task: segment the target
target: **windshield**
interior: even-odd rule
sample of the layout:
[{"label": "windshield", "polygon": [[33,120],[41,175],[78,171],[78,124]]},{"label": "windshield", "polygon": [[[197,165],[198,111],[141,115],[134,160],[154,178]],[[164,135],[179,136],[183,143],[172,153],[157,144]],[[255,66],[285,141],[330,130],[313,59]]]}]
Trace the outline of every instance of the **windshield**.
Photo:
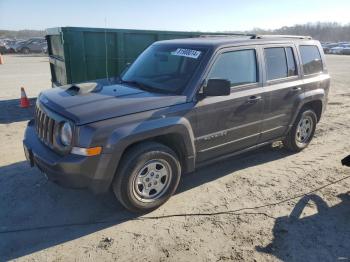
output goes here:
[{"label": "windshield", "polygon": [[136,84],[141,88],[147,88],[154,91],[169,93],[180,93],[186,86],[195,72],[205,52],[205,49],[199,48],[189,48],[173,47],[161,45],[155,45],[148,48],[140,55],[126,72],[121,77],[122,82],[127,82]]}]

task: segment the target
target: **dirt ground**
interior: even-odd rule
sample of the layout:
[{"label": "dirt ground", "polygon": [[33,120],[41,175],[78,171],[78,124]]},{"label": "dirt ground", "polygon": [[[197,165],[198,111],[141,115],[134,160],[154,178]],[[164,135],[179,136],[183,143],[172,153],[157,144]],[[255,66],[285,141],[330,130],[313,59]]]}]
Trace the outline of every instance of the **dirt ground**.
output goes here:
[{"label": "dirt ground", "polygon": [[51,86],[50,68],[48,62],[48,57],[38,54],[34,54],[30,55],[3,55],[5,64],[0,66],[0,100],[18,99],[20,95],[20,87],[24,87],[29,98],[30,97],[36,97],[40,91]]},{"label": "dirt ground", "polygon": [[[325,261],[350,260],[350,179],[337,181],[350,175],[350,168],[341,167],[340,160],[350,152],[350,56],[326,56],[332,80],[332,86],[327,111],[317,128],[316,135],[310,146],[300,154],[290,154],[282,148],[265,148],[206,167],[183,177],[176,195],[159,209],[142,217],[132,215],[123,209],[111,193],[97,197],[84,190],[68,190],[48,181],[37,169],[32,169],[26,164],[21,143],[26,122],[31,116],[31,110],[23,110],[17,107],[20,85],[26,86],[29,94],[34,97],[41,89],[51,86],[47,58],[6,56],[4,65],[0,65],[0,150],[0,260],[37,261],[223,261]],[[326,185],[327,187],[306,196],[301,195]]]}]

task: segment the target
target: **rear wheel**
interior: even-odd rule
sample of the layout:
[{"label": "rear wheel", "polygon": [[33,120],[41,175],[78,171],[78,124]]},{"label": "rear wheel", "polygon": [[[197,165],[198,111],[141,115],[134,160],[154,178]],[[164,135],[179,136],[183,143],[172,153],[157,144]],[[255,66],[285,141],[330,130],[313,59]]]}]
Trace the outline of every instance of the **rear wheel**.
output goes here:
[{"label": "rear wheel", "polygon": [[294,152],[298,152],[302,150],[307,147],[313,138],[316,127],[317,121],[317,117],[315,113],[312,109],[303,109],[299,114],[293,126],[286,137],[283,142],[286,148]]},{"label": "rear wheel", "polygon": [[118,200],[129,210],[133,212],[147,212],[155,209],[166,202],[170,198],[177,188],[181,174],[181,167],[177,156],[173,150],[161,144],[153,142],[146,142],[133,147],[124,155],[117,172],[116,177],[113,183],[113,190]]}]

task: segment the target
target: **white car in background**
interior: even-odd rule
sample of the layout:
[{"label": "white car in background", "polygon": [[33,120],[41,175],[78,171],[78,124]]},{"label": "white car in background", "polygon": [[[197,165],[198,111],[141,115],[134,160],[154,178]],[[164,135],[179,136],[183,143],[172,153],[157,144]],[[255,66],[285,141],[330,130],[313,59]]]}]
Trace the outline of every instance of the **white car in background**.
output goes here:
[{"label": "white car in background", "polygon": [[350,55],[350,47],[346,47],[342,50],[342,54],[346,55]]},{"label": "white car in background", "polygon": [[329,52],[331,54],[343,54],[343,51],[348,49],[350,48],[350,44],[348,43],[346,44],[341,44],[337,46],[330,49]]}]

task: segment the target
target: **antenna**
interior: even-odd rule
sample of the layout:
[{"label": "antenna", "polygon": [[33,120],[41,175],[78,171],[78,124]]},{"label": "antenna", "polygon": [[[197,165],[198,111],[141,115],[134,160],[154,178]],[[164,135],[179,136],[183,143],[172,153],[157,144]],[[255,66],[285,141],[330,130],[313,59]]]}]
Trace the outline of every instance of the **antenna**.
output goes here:
[{"label": "antenna", "polygon": [[105,27],[104,32],[105,48],[105,64],[106,76],[107,80],[109,80],[108,67],[108,53],[107,36],[107,19],[105,16]]}]

